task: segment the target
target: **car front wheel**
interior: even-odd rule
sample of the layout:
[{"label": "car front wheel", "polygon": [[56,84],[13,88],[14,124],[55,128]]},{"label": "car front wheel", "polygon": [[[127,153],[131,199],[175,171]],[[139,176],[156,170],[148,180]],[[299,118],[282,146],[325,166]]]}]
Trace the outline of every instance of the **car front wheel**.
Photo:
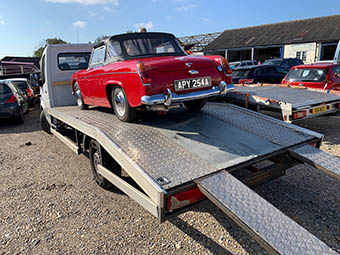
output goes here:
[{"label": "car front wheel", "polygon": [[195,100],[189,101],[184,102],[184,105],[191,111],[198,111],[202,108],[203,108],[207,101],[207,99],[199,99]]},{"label": "car front wheel", "polygon": [[119,87],[113,90],[111,95],[112,105],[114,112],[118,119],[124,122],[130,122],[136,119],[136,108],[132,108],[129,104],[125,93],[123,89]]},{"label": "car front wheel", "polygon": [[77,81],[74,85],[74,89],[77,103],[78,107],[82,110],[86,110],[88,107],[89,106],[85,104],[83,100],[82,95],[78,84]]}]

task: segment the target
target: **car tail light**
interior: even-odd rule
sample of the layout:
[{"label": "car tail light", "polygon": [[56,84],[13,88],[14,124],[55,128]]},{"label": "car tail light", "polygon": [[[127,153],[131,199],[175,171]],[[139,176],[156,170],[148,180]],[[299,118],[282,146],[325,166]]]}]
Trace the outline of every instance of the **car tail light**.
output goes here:
[{"label": "car tail light", "polygon": [[239,82],[241,84],[250,84],[254,82],[254,79],[240,79]]},{"label": "car tail light", "polygon": [[183,207],[188,205],[199,201],[205,198],[205,197],[197,187],[172,195],[168,197],[166,203],[166,207],[167,211],[172,211]]},{"label": "car tail light", "polygon": [[17,101],[17,97],[14,95],[13,95],[5,102],[8,103],[15,103]]},{"label": "car tail light", "polygon": [[232,74],[232,70],[229,66],[228,62],[227,61],[224,57],[221,56],[220,59],[220,63],[221,65],[224,69],[227,75],[228,74]]},{"label": "car tail light", "polygon": [[27,88],[27,95],[30,97],[34,96],[33,95],[33,91],[29,88]]},{"label": "car tail light", "polygon": [[151,79],[148,74],[147,70],[143,62],[141,61],[140,60],[137,64],[137,70],[140,77],[142,81],[143,85],[148,86],[146,85],[151,85]]},{"label": "car tail light", "polygon": [[306,111],[297,111],[299,112],[294,112],[293,114],[293,118],[294,120],[299,119],[306,117],[307,113]]}]

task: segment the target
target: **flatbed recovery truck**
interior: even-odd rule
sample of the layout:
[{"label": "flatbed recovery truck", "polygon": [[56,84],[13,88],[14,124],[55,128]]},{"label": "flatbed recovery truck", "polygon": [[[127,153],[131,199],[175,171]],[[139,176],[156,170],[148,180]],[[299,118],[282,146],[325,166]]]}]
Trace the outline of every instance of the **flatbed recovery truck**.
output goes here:
[{"label": "flatbed recovery truck", "polygon": [[[323,135],[231,104],[208,103],[201,111],[195,113],[180,109],[176,109],[164,116],[158,116],[154,113],[147,114],[134,123],[125,123],[118,120],[109,109],[92,107],[87,110],[80,110],[74,102],[55,98],[63,92],[71,92],[67,80],[70,76],[56,68],[59,53],[85,52],[86,46],[79,45],[47,46],[42,58],[43,71],[41,124],[44,130],[52,133],[78,154],[82,153],[89,156],[92,170],[97,183],[103,187],[110,183],[125,193],[162,222],[191,205],[205,199],[209,199],[254,238],[271,254],[338,254],[325,244],[254,192],[252,188],[284,175],[286,170],[294,165],[304,163],[314,166],[335,178],[340,179],[340,160],[318,149],[323,139]],[[124,176],[130,177],[128,182]]]}]

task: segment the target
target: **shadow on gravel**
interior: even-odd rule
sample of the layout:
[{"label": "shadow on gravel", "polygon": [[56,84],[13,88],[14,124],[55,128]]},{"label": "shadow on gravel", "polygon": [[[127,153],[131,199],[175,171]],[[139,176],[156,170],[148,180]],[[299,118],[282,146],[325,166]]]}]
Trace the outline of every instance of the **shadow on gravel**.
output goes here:
[{"label": "shadow on gravel", "polygon": [[210,238],[205,235],[198,230],[191,226],[189,224],[178,217],[171,217],[170,216],[169,221],[170,222],[187,235],[189,236],[204,247],[214,254],[221,254],[230,255],[233,253],[231,253],[223,247]]},{"label": "shadow on gravel", "polygon": [[0,135],[3,134],[24,133],[28,133],[41,130],[39,120],[40,113],[39,106],[37,105],[33,108],[29,109],[29,112],[24,115],[25,120],[23,124],[16,124],[14,120],[10,119],[0,119]]}]

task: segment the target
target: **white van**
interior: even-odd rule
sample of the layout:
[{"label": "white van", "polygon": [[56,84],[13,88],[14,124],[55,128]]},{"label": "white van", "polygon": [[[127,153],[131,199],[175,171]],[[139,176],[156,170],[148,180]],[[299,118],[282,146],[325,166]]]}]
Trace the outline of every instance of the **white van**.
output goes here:
[{"label": "white van", "polygon": [[[40,89],[41,99],[41,109],[42,109],[40,117],[43,129],[43,124],[51,125],[51,120],[47,113],[46,109],[61,106],[76,105],[76,98],[72,95],[71,82],[71,77],[73,73],[82,69],[87,69],[93,45],[91,44],[59,44],[57,45],[48,45],[44,51],[40,61],[41,71]],[[48,123],[45,123],[47,119]]]}]

